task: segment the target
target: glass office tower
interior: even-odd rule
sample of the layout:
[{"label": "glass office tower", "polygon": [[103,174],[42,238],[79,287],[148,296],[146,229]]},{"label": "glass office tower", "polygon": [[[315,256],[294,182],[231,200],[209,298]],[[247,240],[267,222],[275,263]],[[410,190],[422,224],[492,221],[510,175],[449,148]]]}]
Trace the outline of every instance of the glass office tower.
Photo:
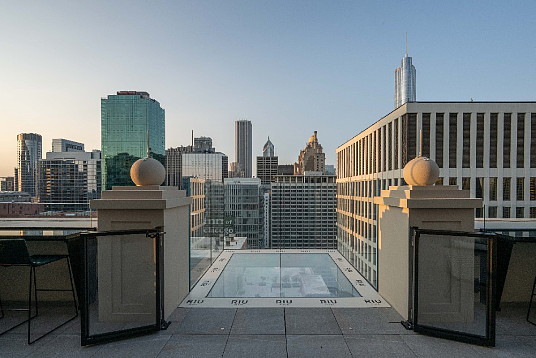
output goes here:
[{"label": "glass office tower", "polygon": [[127,91],[120,91],[115,95],[109,95],[101,100],[102,186],[103,190],[108,190],[115,186],[125,186],[134,185],[130,178],[130,167],[137,160],[146,156],[148,141],[152,152],[152,156],[165,164],[165,111],[160,106],[159,102],[151,98],[147,92]]},{"label": "glass office tower", "polygon": [[38,191],[38,174],[37,170],[38,166],[38,162],[42,157],[42,139],[41,135],[33,133],[22,133],[17,135],[17,153],[18,165],[15,172],[16,190],[29,193],[32,197],[36,196]]}]

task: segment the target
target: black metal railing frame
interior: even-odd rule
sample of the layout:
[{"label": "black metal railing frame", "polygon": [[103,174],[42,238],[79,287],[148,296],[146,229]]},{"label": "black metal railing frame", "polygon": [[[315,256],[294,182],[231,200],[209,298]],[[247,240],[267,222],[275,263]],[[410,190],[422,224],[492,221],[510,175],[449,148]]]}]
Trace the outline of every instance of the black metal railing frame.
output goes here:
[{"label": "black metal railing frame", "polygon": [[[163,312],[164,306],[163,302],[164,298],[162,289],[164,280],[163,239],[164,232],[159,228],[149,230],[121,230],[94,232],[88,232],[79,234],[83,241],[82,255],[84,267],[82,277],[82,296],[80,300],[81,318],[81,345],[84,346],[110,342],[142,335],[168,328],[170,322],[165,321]],[[89,300],[88,253],[88,240],[94,238],[105,236],[134,235],[136,234],[144,234],[149,238],[155,240],[155,261],[156,259],[155,272],[156,289],[155,296],[155,310],[156,314],[154,324],[121,330],[102,333],[91,335],[90,330],[89,308],[90,304]]]},{"label": "black metal railing frame", "polygon": [[[497,235],[493,233],[475,232],[464,232],[444,230],[436,230],[420,229],[415,227],[411,230],[413,237],[412,248],[413,254],[411,259],[412,263],[412,275],[410,275],[411,306],[409,321],[409,326],[417,332],[433,336],[474,344],[486,346],[495,346],[496,306],[496,293],[497,279],[496,275],[497,257]],[[419,266],[418,247],[421,234],[469,237],[480,238],[484,240],[487,246],[487,273],[486,278],[487,282],[486,297],[486,336],[481,336],[473,334],[418,324],[418,270]]]}]

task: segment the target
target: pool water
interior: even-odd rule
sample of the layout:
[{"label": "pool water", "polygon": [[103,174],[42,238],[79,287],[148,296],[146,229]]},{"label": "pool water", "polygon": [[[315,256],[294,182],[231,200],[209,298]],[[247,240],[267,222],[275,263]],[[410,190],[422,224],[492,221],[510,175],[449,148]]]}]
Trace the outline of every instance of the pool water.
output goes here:
[{"label": "pool water", "polygon": [[362,297],[333,260],[328,253],[243,253],[233,255],[214,284],[206,297],[217,298],[269,298],[273,297],[298,298],[321,298]]}]

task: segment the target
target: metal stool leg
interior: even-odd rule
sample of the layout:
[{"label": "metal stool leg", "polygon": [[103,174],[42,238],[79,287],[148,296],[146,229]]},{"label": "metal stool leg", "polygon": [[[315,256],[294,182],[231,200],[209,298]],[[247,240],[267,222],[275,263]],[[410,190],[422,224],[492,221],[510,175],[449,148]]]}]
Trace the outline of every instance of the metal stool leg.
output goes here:
[{"label": "metal stool leg", "polygon": [[530,323],[536,325],[536,322],[531,321],[530,319],[530,315],[533,302],[534,298],[536,294],[536,276],[533,285],[531,296],[529,303],[526,320]]}]

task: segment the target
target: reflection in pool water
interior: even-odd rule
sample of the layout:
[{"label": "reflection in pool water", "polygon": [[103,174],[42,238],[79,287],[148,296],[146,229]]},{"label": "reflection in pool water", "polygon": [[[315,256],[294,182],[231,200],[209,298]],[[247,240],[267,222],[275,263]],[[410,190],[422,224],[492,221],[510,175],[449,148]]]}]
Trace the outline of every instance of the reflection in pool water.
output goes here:
[{"label": "reflection in pool water", "polygon": [[362,297],[341,271],[328,254],[290,253],[283,254],[269,253],[234,254],[210,292],[207,297],[335,297]]}]

